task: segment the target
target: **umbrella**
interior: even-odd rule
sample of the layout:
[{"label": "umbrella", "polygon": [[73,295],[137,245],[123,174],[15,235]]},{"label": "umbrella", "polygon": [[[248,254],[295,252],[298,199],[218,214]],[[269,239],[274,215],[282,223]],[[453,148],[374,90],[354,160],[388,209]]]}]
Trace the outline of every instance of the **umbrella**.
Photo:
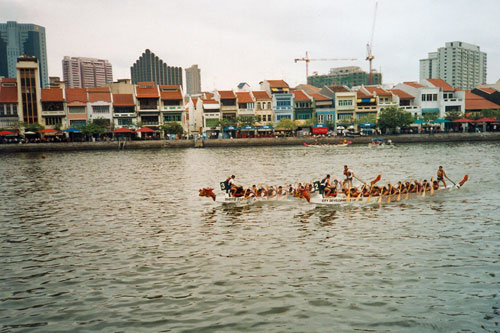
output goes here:
[{"label": "umbrella", "polygon": [[9,131],[0,131],[0,136],[15,135],[17,134]]},{"label": "umbrella", "polygon": [[312,127],[314,128],[319,128],[328,127],[326,125],[322,124],[317,124]]},{"label": "umbrella", "polygon": [[347,128],[350,129],[354,129],[354,127],[355,126],[351,125]]},{"label": "umbrella", "polygon": [[115,130],[111,133],[133,133],[135,132],[129,129],[124,127],[123,127],[121,128],[120,128],[116,130]]},{"label": "umbrella", "polygon": [[272,130],[273,128],[272,126],[268,125],[262,125],[264,126],[260,126],[259,125],[258,130]]},{"label": "umbrella", "polygon": [[253,126],[247,125],[245,126],[244,126],[240,129],[243,130],[253,130],[257,129]]},{"label": "umbrella", "polygon": [[53,129],[44,129],[37,132],[40,133],[56,133],[60,131]]},{"label": "umbrella", "polygon": [[74,128],[69,128],[64,130],[61,132],[72,133],[81,133],[81,130]]},{"label": "umbrella", "polygon": [[494,122],[495,120],[490,118],[485,117],[475,120],[476,123]]},{"label": "umbrella", "polygon": [[416,120],[412,123],[417,124],[421,124],[428,123],[424,120],[419,119],[417,120]]},{"label": "umbrella", "polygon": [[228,126],[224,128],[224,131],[232,131],[237,130],[237,128],[233,126]]},{"label": "umbrella", "polygon": [[152,129],[147,127],[143,127],[138,130],[135,131],[137,132],[151,133],[156,132]]},{"label": "umbrella", "polygon": [[461,119],[454,120],[451,122],[458,123],[468,123],[472,122],[472,120],[465,118],[459,118]]},{"label": "umbrella", "polygon": [[342,130],[346,128],[343,126],[337,126],[337,128],[335,129],[340,130],[338,129]]},{"label": "umbrella", "polygon": [[359,127],[375,127],[375,124],[368,122],[367,122],[360,124]]},{"label": "umbrella", "polygon": [[451,120],[442,119],[438,119],[431,122],[436,123],[449,123],[450,121]]},{"label": "umbrella", "polygon": [[28,132],[23,133],[26,135],[26,134],[31,135],[33,135],[37,133],[33,132],[28,131]]}]

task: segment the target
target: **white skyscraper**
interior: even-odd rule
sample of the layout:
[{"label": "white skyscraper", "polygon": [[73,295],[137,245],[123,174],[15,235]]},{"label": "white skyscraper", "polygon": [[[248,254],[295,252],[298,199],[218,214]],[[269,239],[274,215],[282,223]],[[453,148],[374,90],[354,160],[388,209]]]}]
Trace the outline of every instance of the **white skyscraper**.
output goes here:
[{"label": "white skyscraper", "polygon": [[486,53],[480,51],[480,47],[470,44],[458,41],[447,42],[444,47],[439,48],[436,52],[432,52],[428,54],[428,59],[420,59],[420,80],[431,78],[441,78],[455,88],[464,89],[471,89],[480,84],[486,83],[487,73],[487,57]]}]

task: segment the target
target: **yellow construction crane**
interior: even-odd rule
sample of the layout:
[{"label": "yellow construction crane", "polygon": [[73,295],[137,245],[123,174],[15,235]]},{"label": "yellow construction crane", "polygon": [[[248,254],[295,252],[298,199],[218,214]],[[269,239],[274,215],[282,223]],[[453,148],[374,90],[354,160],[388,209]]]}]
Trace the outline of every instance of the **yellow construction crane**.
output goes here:
[{"label": "yellow construction crane", "polygon": [[372,61],[374,57],[372,53],[373,41],[375,25],[376,15],[378,2],[376,2],[375,5],[372,28],[370,41],[367,45],[367,55],[366,60],[370,61],[369,62],[369,85],[372,85]]},{"label": "yellow construction crane", "polygon": [[296,63],[300,61],[304,61],[306,66],[306,82],[307,84],[307,79],[309,75],[309,70],[308,66],[310,61],[355,61],[359,59],[353,58],[309,58],[307,50],[306,53],[305,57],[299,58],[294,59],[295,64]]}]

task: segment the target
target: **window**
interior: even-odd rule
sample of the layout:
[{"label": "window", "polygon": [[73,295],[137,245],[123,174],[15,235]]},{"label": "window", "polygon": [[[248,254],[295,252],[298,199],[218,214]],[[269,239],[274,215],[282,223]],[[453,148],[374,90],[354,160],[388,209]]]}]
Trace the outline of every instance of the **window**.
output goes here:
[{"label": "window", "polygon": [[181,114],[167,114],[165,115],[164,116],[164,121],[167,122],[180,122],[181,120]]},{"label": "window", "polygon": [[93,106],[92,108],[94,113],[109,113],[109,106],[105,105],[106,106]]},{"label": "window", "polygon": [[121,126],[132,125],[132,119],[130,118],[119,118],[118,121],[118,125]]},{"label": "window", "polygon": [[353,104],[352,100],[340,100],[338,101],[339,105],[340,106],[352,106]]},{"label": "window", "polygon": [[277,119],[278,121],[282,119],[291,119],[291,116],[289,115],[277,115]]},{"label": "window", "polygon": [[84,120],[70,120],[70,127],[75,128],[77,128],[81,126],[85,126],[86,125],[86,121]]},{"label": "window", "polygon": [[280,107],[290,107],[291,105],[290,100],[277,100],[277,106]]},{"label": "window", "polygon": [[323,115],[319,115],[317,116],[318,122],[322,123],[324,120],[324,116]]},{"label": "window", "polygon": [[51,126],[51,125],[62,124],[62,117],[45,117],[45,124]]},{"label": "window", "polygon": [[71,106],[69,107],[68,108],[68,112],[71,114],[81,114],[86,112],[84,106]]}]

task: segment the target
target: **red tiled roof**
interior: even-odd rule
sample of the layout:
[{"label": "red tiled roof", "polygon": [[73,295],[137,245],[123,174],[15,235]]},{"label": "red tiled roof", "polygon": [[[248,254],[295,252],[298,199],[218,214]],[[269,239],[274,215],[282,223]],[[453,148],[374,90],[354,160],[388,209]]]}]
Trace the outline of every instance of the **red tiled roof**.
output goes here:
[{"label": "red tiled roof", "polygon": [[135,104],[134,105],[133,95],[131,94],[113,94],[113,105],[116,106],[134,106]]},{"label": "red tiled roof", "polygon": [[266,91],[252,91],[252,93],[256,100],[268,99],[272,99]]},{"label": "red tiled roof", "polygon": [[294,94],[294,100],[297,101],[311,101],[311,99],[301,90],[295,90],[291,92]]},{"label": "red tiled roof", "polygon": [[472,110],[493,109],[500,109],[500,105],[494,104],[496,103],[491,102],[480,96],[472,93],[468,90],[465,90],[465,109],[468,110]]},{"label": "red tiled roof", "polygon": [[48,89],[44,88],[42,89],[41,90],[41,101],[52,102],[63,102],[63,90],[59,88],[52,88]]},{"label": "red tiled roof", "polygon": [[213,99],[202,99],[202,102],[205,104],[219,104],[219,102]]},{"label": "red tiled roof", "polygon": [[[18,103],[17,92],[17,86],[11,87],[2,87],[0,83],[0,102],[3,103]],[[2,83],[12,83],[16,82],[14,78],[14,81],[6,81],[12,79],[4,79],[6,78],[2,79]]]},{"label": "red tiled roof", "polygon": [[289,88],[289,85],[283,80],[267,80],[271,88]]},{"label": "red tiled roof", "polygon": [[87,88],[89,98],[89,102],[94,103],[92,102],[97,102],[101,101],[110,103],[111,101],[111,94],[109,88],[105,87],[101,87],[99,88]]},{"label": "red tiled roof", "polygon": [[328,86],[329,89],[334,92],[350,92],[350,90],[346,87],[342,85],[337,85],[333,86]]},{"label": "red tiled roof", "polygon": [[361,91],[361,90],[358,90],[357,92],[356,90],[357,98],[360,99],[370,98],[374,97],[372,95],[368,95]]},{"label": "red tiled roof", "polygon": [[407,82],[403,82],[403,84],[404,84],[411,87],[418,88],[423,88],[424,86],[416,82],[412,82],[408,81]]},{"label": "red tiled roof", "polygon": [[232,90],[225,91],[222,90],[218,91],[219,95],[220,95],[221,99],[236,99],[236,96]]},{"label": "red tiled roof", "polygon": [[388,91],[379,87],[368,86],[365,86],[365,89],[372,93],[372,94],[375,93],[379,96],[391,96],[391,93]]},{"label": "red tiled roof", "polygon": [[391,89],[390,91],[394,94],[398,96],[401,99],[412,99],[415,97],[402,90],[398,89]]},{"label": "red tiled roof", "polygon": [[489,94],[491,94],[495,92],[496,92],[496,90],[492,88],[478,88],[478,89],[483,91]]},{"label": "red tiled roof", "polygon": [[181,100],[183,99],[181,91],[177,90],[179,91],[161,91],[160,93],[162,101],[163,100]]},{"label": "red tiled roof", "polygon": [[238,99],[239,104],[240,103],[250,103],[254,102],[254,101],[250,93],[248,92],[236,92],[236,95]]},{"label": "red tiled roof", "polygon": [[136,87],[136,97],[139,98],[159,98],[158,90],[156,84],[153,82],[138,82],[137,86]]},{"label": "red tiled roof", "polygon": [[332,101],[332,99],[328,97],[318,93],[314,93],[310,95],[315,99],[313,100],[320,101]]},{"label": "red tiled roof", "polygon": [[65,90],[67,103],[73,103],[77,102],[81,103],[85,103],[88,101],[87,98],[87,92],[85,88],[68,88],[66,89]]},{"label": "red tiled roof", "polygon": [[433,85],[433,86],[441,88],[444,91],[454,91],[454,88],[445,81],[439,78],[435,78],[433,79],[427,79],[427,81]]}]

